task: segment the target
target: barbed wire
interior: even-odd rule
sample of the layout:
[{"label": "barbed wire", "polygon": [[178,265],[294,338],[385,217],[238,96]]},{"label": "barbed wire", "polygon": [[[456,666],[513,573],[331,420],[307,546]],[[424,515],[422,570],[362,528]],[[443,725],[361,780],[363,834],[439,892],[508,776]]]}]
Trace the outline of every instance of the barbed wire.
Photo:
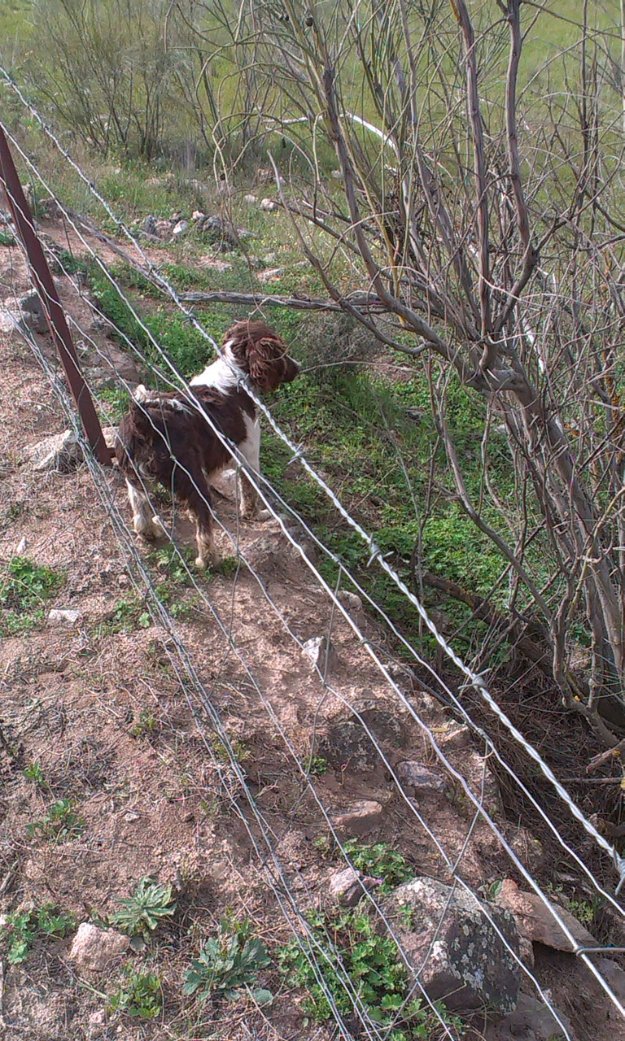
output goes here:
[{"label": "barbed wire", "polygon": [[[283,528],[284,532],[290,540],[298,549],[301,553],[301,547],[299,547],[297,543],[291,538],[289,533],[284,526],[285,525],[281,525]],[[521,870],[526,876],[527,881],[531,883],[532,880],[528,877],[521,864],[517,861],[517,867],[521,869]],[[462,783],[466,790],[466,784],[464,781],[464,777],[463,779],[460,775],[456,773],[455,775],[457,780],[459,780],[461,784]],[[392,685],[396,691],[401,697],[401,693],[397,687],[397,685],[392,683],[392,681],[391,681]],[[467,790],[467,793],[471,799],[475,802],[475,798],[473,795],[473,793]],[[362,633],[359,633],[360,638],[361,642],[366,645],[367,641],[365,641],[363,636]],[[451,769],[453,772],[453,768],[450,767],[450,764],[443,758],[443,759],[447,768],[447,769]],[[382,757],[384,762],[384,757],[382,751],[378,746],[377,750]],[[271,507],[269,503],[265,498],[263,495],[263,499],[268,507],[271,509]],[[337,600],[336,602],[337,607],[338,606],[339,610],[342,610],[342,606],[341,605]],[[418,721],[422,728],[424,727],[423,721],[419,720]],[[602,980],[602,977],[595,973],[595,974],[600,981]],[[331,593],[331,591],[326,585],[326,591],[330,593]],[[478,808],[479,812],[483,812],[482,808],[478,806]],[[306,560],[306,557],[304,553],[302,553],[302,557]],[[499,838],[501,839],[502,838],[500,834],[501,833],[495,832],[497,833]],[[431,731],[429,731],[430,740],[432,737]],[[510,855],[510,850],[508,846],[507,851]],[[307,779],[307,783],[311,783],[308,777]],[[430,831],[427,832],[430,834],[430,837],[433,837]],[[301,764],[298,763],[298,765],[301,770]],[[391,680],[390,678],[387,674],[387,679]],[[381,668],[383,668],[380,662],[379,664]],[[370,738],[372,738],[372,734],[369,734]],[[345,614],[347,613],[343,610],[343,613]],[[566,926],[564,930],[566,934]],[[591,965],[591,970],[593,970],[594,971],[592,966]],[[525,967],[523,967],[525,972],[526,971]],[[385,765],[389,765],[386,762],[385,763]],[[465,885],[467,884],[463,882],[464,886]],[[84,334],[84,330],[80,330],[83,332]],[[558,918],[557,914],[555,917]],[[301,771],[305,774],[303,770]],[[413,809],[414,811],[414,807],[412,807]],[[540,993],[540,989],[539,987],[539,991]],[[419,817],[418,813],[417,816]],[[534,982],[536,983],[535,979]],[[421,823],[423,823],[422,820]],[[568,938],[571,939],[571,937]],[[110,365],[110,360],[109,363]],[[505,846],[505,841],[504,844]],[[531,972],[530,975],[531,977]]]},{"label": "barbed wire", "polygon": [[[246,390],[276,434],[293,453],[291,461],[299,461],[306,473],[320,488],[346,522],[369,548],[370,554],[368,566],[375,562],[386,574],[417,611],[423,623],[445,654],[482,698],[498,720],[516,742],[538,767],[572,815],[599,847],[611,858],[619,877],[616,889],[617,895],[625,882],[625,858],[611,845],[582,811],[538,751],[517,728],[487,688],[483,676],[466,665],[434,623],[421,601],[386,560],[374,537],[348,511],[334,492],[306,458],[302,449],[283,431],[262,399],[247,385]],[[133,245],[143,260],[148,272],[211,347],[219,356],[220,350],[216,342],[198,321],[193,311],[186,307],[174,287],[146,255],[140,244],[125,223],[120,219],[48,126],[39,112],[25,96],[17,84],[4,68],[0,65],[0,75],[35,119],[43,131],[104,209],[108,216]],[[111,280],[120,295],[175,378],[175,385],[193,401],[193,395],[189,392],[175,367],[137,315],[135,310],[116,284]],[[413,648],[409,641],[404,641],[407,647]]]}]

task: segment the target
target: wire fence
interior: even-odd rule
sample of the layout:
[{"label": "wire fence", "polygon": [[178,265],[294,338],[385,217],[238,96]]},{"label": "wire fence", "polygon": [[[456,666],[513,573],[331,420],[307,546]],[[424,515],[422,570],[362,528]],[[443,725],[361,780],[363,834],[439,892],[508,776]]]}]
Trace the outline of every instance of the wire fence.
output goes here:
[{"label": "wire fence", "polygon": [[[556,823],[545,813],[485,732],[473,721],[456,694],[399,631],[382,607],[369,596],[341,560],[325,545],[264,475],[251,471],[233,446],[228,445],[289,545],[332,605],[327,635],[331,637],[335,618],[346,624],[395,699],[415,722],[436,759],[464,794],[473,813],[461,851],[447,850],[435,820],[428,820],[406,791],[375,735],[355,704],[329,680],[324,668],[316,667],[321,687],[351,711],[371,741],[398,797],[440,855],[450,881],[474,897],[511,955],[560,1026],[566,1039],[570,1035],[536,976],[502,934],[482,898],[463,877],[462,860],[478,819],[490,830],[516,870],[532,890],[624,1019],[625,1009],[594,964],[589,952],[577,941],[535,877],[519,857],[485,807],[482,791],[474,791],[464,776],[449,760],[430,724],[394,678],[379,648],[374,645],[339,594],[344,580],[362,596],[411,655],[428,672],[467,725],[482,738],[487,754],[492,754],[529,799],[566,852],[616,912],[623,913],[620,903],[604,888],[578,854],[561,837]],[[340,1036],[350,1039],[353,1035],[329,988],[324,970],[329,957],[310,927],[285,866],[280,860],[270,824],[252,793],[214,699],[199,679],[197,666],[165,604],[159,598],[150,573],[125,522],[105,473],[87,450],[84,454],[102,505],[121,548],[131,565],[137,589],[145,593],[154,622],[165,630],[173,643],[168,655],[231,808],[243,824],[281,912],[301,947],[331,1008]],[[505,726],[542,771],[575,818],[612,861],[623,881],[624,861],[582,813],[539,754],[512,725],[483,684],[482,679],[465,666],[438,631],[417,598],[381,556],[372,536],[361,527],[280,427],[266,406],[252,395],[272,427],[350,525],[371,548],[372,556],[419,612],[430,632],[471,684],[475,686]],[[197,579],[169,533],[171,546],[200,599],[237,659],[273,727],[277,730],[292,761],[346,865],[354,865],[310,772],[282,723],[267,693],[237,641],[232,622],[223,618],[210,597],[208,587]],[[21,148],[13,134],[8,137],[32,173],[55,200],[65,220],[136,319],[162,364],[156,367],[118,327],[115,332],[141,364],[170,385],[180,387],[199,410],[199,403],[110,271],[77,226],[29,156]],[[248,555],[237,521],[232,529],[216,515],[216,521],[269,608],[293,644],[293,653],[302,654],[303,644]],[[86,450],[71,404],[55,370],[42,353],[34,337],[27,339],[71,424]],[[141,253],[143,261],[163,288],[217,350],[217,345],[177,297],[176,292],[158,272],[134,238],[93,187],[96,197]],[[387,1036],[371,1018],[343,964],[339,966],[341,982],[368,1037]],[[229,766],[262,839],[257,838],[246,814],[242,812],[208,736],[207,726],[216,733],[227,752]],[[326,581],[303,544],[304,535],[336,566],[339,578],[334,588]],[[410,961],[375,895],[363,886],[363,896],[396,944],[406,966]],[[131,389],[116,367],[80,323],[70,317],[73,328],[100,357],[123,387]],[[95,314],[106,318],[61,262],[62,273]],[[421,987],[421,995],[447,1037],[455,1036]],[[206,413],[204,417],[215,435],[225,440]],[[82,179],[89,181],[79,167],[73,164]]]},{"label": "wire fence", "polygon": [[[307,474],[321,490],[342,518],[367,546],[370,552],[369,565],[377,564],[416,611],[429,632],[446,656],[465,678],[523,751],[537,766],[568,810],[602,851],[610,857],[618,874],[617,894],[625,881],[625,860],[582,811],[536,748],[527,741],[489,690],[482,675],[475,673],[454,650],[435,624],[420,599],[406,584],[382,553],[373,535],[358,522],[319,473],[310,463],[301,449],[280,426],[264,401],[248,386],[248,393],[277,436],[290,449],[292,462],[297,460]],[[36,108],[32,105],[6,70],[0,65],[0,75],[37,123],[46,137],[70,166],[108,217],[135,249],[149,278],[166,294],[215,353],[219,355],[219,347],[161,270],[146,254],[136,236],[118,216],[87,175],[71,156]],[[197,408],[198,402],[173,363],[96,253],[87,244],[66,209],[59,203],[61,212],[86,247],[139,326],[164,367],[164,372],[159,370],[159,377],[174,387],[180,388]],[[54,192],[32,165],[16,140],[12,138],[12,143],[37,179],[57,202]],[[401,635],[402,644],[420,666],[425,664],[415,647],[405,636]],[[354,583],[353,578],[336,555],[332,555],[344,574]],[[127,336],[121,333],[123,341],[139,355]],[[451,695],[459,711],[466,713],[459,700]],[[379,604],[372,604],[382,617],[386,616]],[[293,516],[297,516],[292,507],[288,507]]]}]

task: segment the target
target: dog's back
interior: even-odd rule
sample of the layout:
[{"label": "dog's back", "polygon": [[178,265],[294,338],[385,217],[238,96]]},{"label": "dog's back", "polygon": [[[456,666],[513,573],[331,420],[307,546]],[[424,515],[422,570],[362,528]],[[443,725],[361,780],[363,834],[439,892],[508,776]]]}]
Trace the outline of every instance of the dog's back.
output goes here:
[{"label": "dog's back", "polygon": [[147,392],[139,401],[134,400],[119,426],[115,449],[120,469],[126,474],[135,472],[145,478],[160,481],[169,476],[174,461],[184,462],[190,452],[199,456],[203,469],[208,473],[221,469],[231,461],[231,453],[213,427],[229,441],[238,446],[244,441],[248,432],[246,417],[253,421],[256,407],[243,389],[232,390],[226,395],[211,387],[195,387],[193,394],[197,404],[182,393]]}]

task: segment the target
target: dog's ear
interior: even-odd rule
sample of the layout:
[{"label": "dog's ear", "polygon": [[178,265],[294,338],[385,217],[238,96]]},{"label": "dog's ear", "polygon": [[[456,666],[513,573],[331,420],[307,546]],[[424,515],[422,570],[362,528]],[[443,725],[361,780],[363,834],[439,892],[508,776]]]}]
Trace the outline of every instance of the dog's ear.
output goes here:
[{"label": "dog's ear", "polygon": [[251,381],[264,392],[273,392],[287,377],[287,369],[288,357],[286,344],[278,338],[266,337],[256,339],[250,338],[248,345],[247,359]]}]

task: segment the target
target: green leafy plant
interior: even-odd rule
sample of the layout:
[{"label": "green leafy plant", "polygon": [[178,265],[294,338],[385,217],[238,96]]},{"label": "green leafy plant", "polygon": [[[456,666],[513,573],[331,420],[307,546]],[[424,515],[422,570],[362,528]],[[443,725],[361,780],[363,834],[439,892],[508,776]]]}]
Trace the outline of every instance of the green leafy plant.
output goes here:
[{"label": "green leafy plant", "polygon": [[130,396],[128,392],[125,388],[117,387],[109,387],[101,389],[98,393],[98,399],[102,406],[102,410],[106,420],[112,423],[119,422],[127,410],[130,402]]},{"label": "green leafy plant", "polygon": [[0,942],[6,947],[7,961],[11,964],[20,964],[26,960],[36,940],[46,938],[61,938],[67,935],[76,925],[75,917],[70,913],[60,911],[55,904],[48,903],[35,910],[18,912],[9,915],[4,925],[0,927]]},{"label": "green leafy plant", "polygon": [[99,626],[99,635],[112,635],[123,632],[132,632],[139,628],[149,628],[151,624],[151,617],[145,606],[144,602],[137,596],[129,596],[118,601],[106,620]]},{"label": "green leafy plant", "polygon": [[118,987],[109,997],[107,1006],[110,1013],[122,1013],[131,1017],[146,1020],[150,1020],[159,1016],[162,1010],[163,1004],[161,979],[155,974],[138,972],[132,965],[125,965],[123,972],[123,976]]},{"label": "green leafy plant", "polygon": [[43,788],[47,787],[47,784],[43,770],[40,764],[36,762],[29,763],[24,769],[23,774],[24,778],[30,781],[38,787]]},{"label": "green leafy plant", "polygon": [[11,247],[17,245],[16,240],[12,233],[3,231],[0,231],[0,247]]},{"label": "green leafy plant", "polygon": [[140,738],[154,733],[158,728],[159,722],[156,716],[148,709],[142,709],[138,718],[132,725],[129,731],[132,736],[136,738]]},{"label": "green leafy plant", "polygon": [[198,958],[192,961],[192,966],[186,973],[183,988],[184,993],[204,998],[234,1000],[246,993],[259,1005],[268,1004],[273,1000],[272,992],[255,986],[258,972],[272,964],[263,941],[251,936],[252,926],[249,921],[236,922],[226,918],[221,923],[217,936],[208,940],[201,949]]},{"label": "green leafy plant", "polygon": [[327,772],[329,767],[328,761],[325,757],[318,755],[310,757],[307,763],[307,772],[313,776],[321,776]]},{"label": "green leafy plant", "polygon": [[29,631],[44,621],[43,605],[63,584],[65,577],[62,573],[43,565],[38,565],[27,557],[17,556],[12,558],[0,572],[0,635],[15,635]]},{"label": "green leafy plant", "polygon": [[388,844],[383,842],[370,845],[364,845],[355,840],[350,840],[345,844],[345,848],[355,868],[364,873],[383,880],[379,892],[388,892],[398,885],[414,877],[414,870],[403,855]]},{"label": "green leafy plant", "polygon": [[110,916],[111,923],[119,928],[129,936],[141,938],[144,942],[148,941],[151,933],[155,931],[161,922],[174,914],[176,905],[172,897],[172,885],[161,885],[148,876],[139,881],[132,895],[118,900],[121,909]]},{"label": "green leafy plant", "polygon": [[42,820],[33,822],[27,826],[27,833],[32,837],[40,837],[47,841],[52,841],[58,844],[77,838],[84,832],[86,826],[85,822],[75,811],[73,802],[69,799],[62,799],[56,801],[50,806],[46,815]]},{"label": "green leafy plant", "polygon": [[[290,983],[304,988],[308,994],[304,1006],[309,1020],[323,1023],[333,1015],[328,993],[342,1015],[353,1017],[354,1011],[364,1022],[364,1017],[388,1029],[388,1041],[427,1041],[434,1036],[439,1021],[430,1008],[417,999],[410,999],[411,987],[407,972],[394,940],[377,932],[374,924],[365,912],[348,911],[328,914],[312,912],[307,916],[312,936],[286,945],[279,957],[280,967]],[[461,1021],[449,1015],[442,1002],[435,1006],[449,1029],[461,1030]],[[319,980],[319,972],[323,979],[323,986]]]}]

